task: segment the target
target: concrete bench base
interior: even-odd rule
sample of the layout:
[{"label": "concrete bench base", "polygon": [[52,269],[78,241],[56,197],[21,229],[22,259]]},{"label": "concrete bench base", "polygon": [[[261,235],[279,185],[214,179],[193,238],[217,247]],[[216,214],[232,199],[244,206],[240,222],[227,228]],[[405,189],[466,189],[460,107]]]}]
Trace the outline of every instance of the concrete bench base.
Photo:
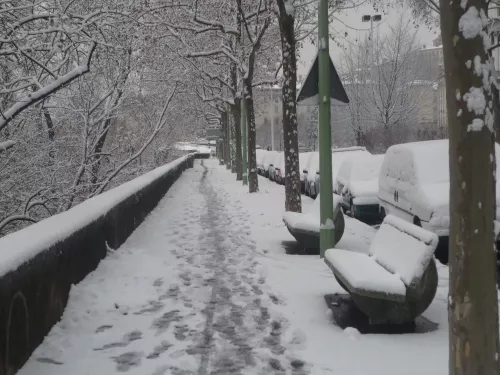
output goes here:
[{"label": "concrete bench base", "polygon": [[438,329],[439,325],[421,316],[417,317],[414,321],[401,324],[370,324],[369,318],[358,308],[352,297],[348,294],[329,294],[324,297],[328,308],[332,311],[332,316],[336,324],[343,329],[350,327],[357,329],[361,334],[393,334],[416,333],[422,333],[433,332]]},{"label": "concrete bench base", "polygon": [[358,307],[368,318],[371,324],[404,324],[414,322],[416,318],[422,314],[430,305],[436,294],[438,282],[438,275],[436,265],[434,259],[432,259],[418,284],[412,288],[408,288],[406,298],[404,302],[393,301],[386,299],[381,299],[378,295],[373,297],[357,294],[355,290],[351,290],[335,275],[336,279],[344,290],[350,292],[352,299]]}]

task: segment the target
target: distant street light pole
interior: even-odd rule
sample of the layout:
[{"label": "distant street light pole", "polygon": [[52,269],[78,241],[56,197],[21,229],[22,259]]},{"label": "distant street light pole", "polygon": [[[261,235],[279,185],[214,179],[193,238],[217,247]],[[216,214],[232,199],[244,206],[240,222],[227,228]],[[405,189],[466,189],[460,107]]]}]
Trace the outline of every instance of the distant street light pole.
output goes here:
[{"label": "distant street light pole", "polygon": [[321,183],[320,184],[320,255],[323,259],[326,250],[334,247],[335,242],[334,238],[333,201],[332,166],[331,137],[331,102],[330,98],[331,92],[330,59],[329,52],[329,37],[328,0],[319,0],[318,13],[318,41],[319,45],[318,58],[318,94],[319,116],[319,146],[320,168]]},{"label": "distant street light pole", "polygon": [[362,18],[362,22],[370,22],[370,65],[373,65],[373,23],[376,22],[380,22],[382,19],[382,15],[378,14],[374,15],[363,15]]},{"label": "distant street light pole", "polygon": [[274,138],[274,107],[273,92],[274,88],[272,84],[271,87],[271,150],[274,151],[275,149],[274,143],[275,145]]}]

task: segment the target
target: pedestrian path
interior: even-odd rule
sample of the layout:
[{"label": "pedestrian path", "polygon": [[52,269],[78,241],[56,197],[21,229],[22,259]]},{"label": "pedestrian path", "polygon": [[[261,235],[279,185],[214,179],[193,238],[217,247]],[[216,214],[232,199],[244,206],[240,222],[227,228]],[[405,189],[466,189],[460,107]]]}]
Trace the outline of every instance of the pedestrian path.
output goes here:
[{"label": "pedestrian path", "polygon": [[148,375],[179,374],[307,374],[311,367],[296,356],[294,348],[301,344],[302,337],[281,337],[290,324],[276,308],[280,302],[267,284],[265,271],[258,260],[259,254],[252,236],[250,219],[238,200],[224,189],[219,173],[227,173],[211,160],[196,163],[194,168],[185,172],[152,213],[119,250],[110,250],[109,256],[80,284],[72,288],[67,308],[62,318],[19,373],[23,375],[94,375],[120,373]]}]

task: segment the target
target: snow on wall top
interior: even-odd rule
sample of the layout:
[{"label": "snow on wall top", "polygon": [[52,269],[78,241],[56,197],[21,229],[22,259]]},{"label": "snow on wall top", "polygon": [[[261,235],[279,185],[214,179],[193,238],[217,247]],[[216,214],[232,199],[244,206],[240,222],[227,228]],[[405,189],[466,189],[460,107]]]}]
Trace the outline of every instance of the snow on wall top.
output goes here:
[{"label": "snow on wall top", "polygon": [[105,192],[82,203],[65,212],[50,217],[19,231],[10,234],[0,239],[0,277],[16,269],[33,258],[40,253],[69,237],[69,236],[103,216],[118,204],[152,183],[171,170],[175,169],[185,161],[188,156],[184,156],[172,162],[151,171],[146,174]]}]

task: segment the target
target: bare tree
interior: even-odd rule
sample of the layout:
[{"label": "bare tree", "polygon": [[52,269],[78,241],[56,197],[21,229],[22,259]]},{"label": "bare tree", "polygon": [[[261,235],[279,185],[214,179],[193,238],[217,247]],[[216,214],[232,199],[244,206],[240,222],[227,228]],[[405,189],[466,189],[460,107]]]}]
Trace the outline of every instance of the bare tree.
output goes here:
[{"label": "bare tree", "polygon": [[122,10],[106,8],[106,4],[92,0],[85,2],[71,2],[64,4],[58,1],[36,2],[24,0],[14,2],[4,1],[0,4],[2,19],[0,23],[0,55],[4,60],[3,68],[6,72],[0,78],[0,130],[4,129],[13,119],[28,108],[59,90],[79,77],[89,72],[92,58],[99,43],[105,45],[110,28],[119,23],[120,16],[128,16],[126,4],[119,4]]},{"label": "bare tree", "polygon": [[364,41],[356,45],[350,45],[343,55],[342,74],[344,80],[344,84],[350,100],[346,107],[348,116],[347,121],[355,136],[357,146],[365,146],[366,142],[365,138],[365,134],[368,129],[368,123],[374,114],[374,108],[369,104],[372,102],[368,97],[371,92],[368,88],[372,86],[372,68],[370,64],[370,46],[369,41]]},{"label": "bare tree", "polygon": [[308,149],[312,151],[316,151],[318,136],[318,127],[319,117],[318,108],[314,107],[307,117],[306,133],[307,141],[307,145]]},{"label": "bare tree", "polygon": [[[179,43],[173,38],[167,39],[164,34],[166,25],[159,26],[158,16],[177,18],[176,5],[99,0],[94,2],[48,1],[43,3],[27,1],[16,3],[24,6],[12,8],[14,3],[9,1],[0,3],[0,23],[0,52],[6,58],[0,59],[0,107],[4,115],[21,104],[28,104],[14,116],[1,118],[4,125],[0,136],[0,236],[68,208],[105,190],[135,177],[156,166],[160,149],[168,151],[176,140],[192,138],[197,127],[204,125],[199,119],[197,110],[206,108],[191,91],[193,70],[183,65],[184,59],[172,50]],[[82,61],[87,61],[89,47],[95,48],[87,72],[80,75]],[[76,72],[71,84],[60,82],[59,78],[72,71]],[[45,96],[34,96],[40,89]],[[53,91],[46,89],[62,83]],[[133,12],[137,17],[127,17]]]},{"label": "bare tree", "polygon": [[[385,147],[405,140],[398,138],[400,134],[405,134],[407,129],[417,128],[423,117],[428,117],[433,111],[432,89],[434,82],[430,80],[421,79],[419,73],[428,67],[419,63],[418,54],[419,46],[416,33],[406,17],[402,14],[395,25],[391,27],[388,35],[375,41],[372,54],[373,58],[368,63],[368,69],[371,70],[370,80],[366,83],[368,103],[372,110],[368,112],[374,121],[374,126],[380,126],[384,133]],[[361,71],[365,70],[361,62]]]}]

